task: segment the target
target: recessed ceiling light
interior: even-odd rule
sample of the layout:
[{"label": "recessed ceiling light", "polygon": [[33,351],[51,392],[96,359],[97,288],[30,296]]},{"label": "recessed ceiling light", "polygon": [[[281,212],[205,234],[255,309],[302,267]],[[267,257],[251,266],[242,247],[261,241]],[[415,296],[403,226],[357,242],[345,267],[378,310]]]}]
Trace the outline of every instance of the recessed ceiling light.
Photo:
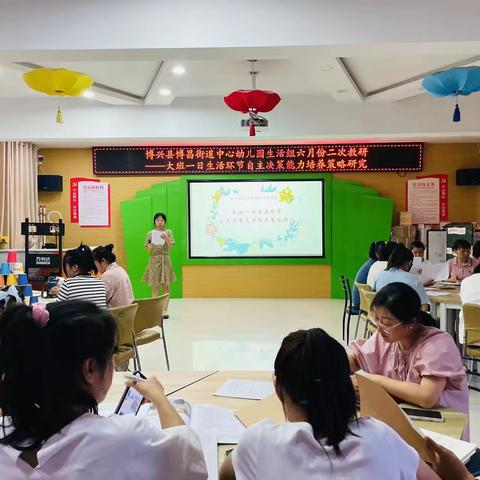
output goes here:
[{"label": "recessed ceiling light", "polygon": [[327,65],[323,66],[319,66],[321,67],[319,68],[321,72],[328,72],[334,69],[332,68],[334,67]]},{"label": "recessed ceiling light", "polygon": [[176,75],[182,75],[186,73],[186,69],[182,66],[180,65],[178,65],[172,68],[172,73]]},{"label": "recessed ceiling light", "polygon": [[91,98],[95,97],[95,92],[94,92],[90,90],[86,90],[83,94],[83,96],[87,98]]},{"label": "recessed ceiling light", "polygon": [[171,95],[171,90],[167,88],[161,88],[159,91],[160,95],[164,96],[168,96]]}]

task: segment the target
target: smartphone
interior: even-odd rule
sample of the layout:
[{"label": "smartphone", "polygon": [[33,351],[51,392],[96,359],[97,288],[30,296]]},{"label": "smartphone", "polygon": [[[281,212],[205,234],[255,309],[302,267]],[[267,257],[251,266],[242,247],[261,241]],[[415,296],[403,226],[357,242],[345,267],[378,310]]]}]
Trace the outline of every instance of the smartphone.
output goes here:
[{"label": "smartphone", "polygon": [[416,409],[414,408],[401,407],[404,412],[410,419],[437,422],[444,422],[444,418],[441,412],[433,410]]},{"label": "smartphone", "polygon": [[[122,415],[136,415],[144,401],[144,398],[136,389],[127,386],[115,410],[115,414]],[[141,372],[137,371],[132,374],[138,378],[147,379]]]}]

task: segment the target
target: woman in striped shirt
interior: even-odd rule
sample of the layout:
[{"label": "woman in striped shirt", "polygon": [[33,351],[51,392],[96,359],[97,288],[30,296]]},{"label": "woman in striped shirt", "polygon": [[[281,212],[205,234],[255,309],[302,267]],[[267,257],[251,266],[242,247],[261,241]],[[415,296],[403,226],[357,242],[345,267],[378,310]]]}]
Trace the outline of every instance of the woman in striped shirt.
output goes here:
[{"label": "woman in striped shirt", "polygon": [[102,281],[92,275],[92,273],[97,271],[95,266],[91,249],[86,245],[81,244],[78,248],[66,251],[63,261],[63,268],[67,278],[63,282],[58,290],[57,299],[60,302],[70,300],[83,300],[92,302],[101,308],[106,308],[106,286]]}]

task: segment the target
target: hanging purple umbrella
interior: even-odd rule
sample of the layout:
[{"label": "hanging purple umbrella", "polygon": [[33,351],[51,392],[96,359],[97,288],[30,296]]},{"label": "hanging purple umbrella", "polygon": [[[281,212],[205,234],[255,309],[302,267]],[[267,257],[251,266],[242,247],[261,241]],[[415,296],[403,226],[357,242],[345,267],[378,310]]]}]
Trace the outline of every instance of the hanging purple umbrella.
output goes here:
[{"label": "hanging purple umbrella", "polygon": [[454,122],[460,122],[460,110],[458,106],[458,95],[466,96],[472,93],[480,91],[480,67],[476,66],[470,67],[456,67],[429,75],[422,82],[422,87],[432,96],[437,97],[456,96],[456,104],[453,117]]}]

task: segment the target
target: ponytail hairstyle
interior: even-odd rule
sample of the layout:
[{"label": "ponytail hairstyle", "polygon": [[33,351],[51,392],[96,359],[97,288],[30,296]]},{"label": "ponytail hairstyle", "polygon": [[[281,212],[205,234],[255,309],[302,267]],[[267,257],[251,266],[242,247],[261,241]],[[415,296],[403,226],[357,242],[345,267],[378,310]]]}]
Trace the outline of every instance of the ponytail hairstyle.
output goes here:
[{"label": "ponytail hairstyle", "polygon": [[66,265],[72,266],[75,265],[79,268],[80,275],[89,275],[92,271],[97,274],[97,269],[94,262],[92,252],[88,245],[80,244],[76,249],[72,249],[67,251],[63,259],[63,268],[66,273]]},{"label": "ponytail hairstyle", "polygon": [[394,242],[389,241],[378,246],[378,260],[381,261],[388,261],[389,258],[392,253],[398,244]]},{"label": "ponytail hairstyle", "polygon": [[413,262],[414,257],[412,251],[406,247],[402,244],[398,244],[393,251],[388,260],[387,266],[386,270],[397,269],[402,269],[405,264],[409,262]]},{"label": "ponytail hairstyle", "polygon": [[333,338],[320,328],[315,328],[308,330],[300,330],[290,333],[283,341],[275,360],[274,368],[277,386],[288,395],[291,400],[305,411],[309,422],[313,429],[313,434],[317,440],[323,437],[327,438],[327,445],[332,445],[337,455],[341,455],[340,444],[347,435],[352,433],[349,427],[350,420],[356,419],[356,401],[355,394],[350,377],[350,369],[347,355],[344,348]]},{"label": "ponytail hairstyle", "polygon": [[104,246],[99,246],[94,249],[92,253],[94,261],[101,262],[104,260],[110,264],[116,262],[116,256],[113,252],[114,244],[109,244]]},{"label": "ponytail hairstyle", "polygon": [[401,322],[407,324],[419,323],[424,326],[433,327],[437,326],[436,321],[426,312],[421,309],[421,301],[419,296],[415,290],[407,284],[398,282],[394,282],[387,285],[377,292],[373,300],[371,306],[372,312],[375,307],[384,307],[397,319]]},{"label": "ponytail hairstyle", "polygon": [[98,370],[105,375],[111,364],[116,332],[115,321],[107,311],[90,302],[73,300],[49,304],[39,318],[32,308],[24,305],[17,305],[7,309],[0,318],[0,408],[3,413],[3,421],[0,425],[3,433],[0,443],[22,451],[39,447],[49,438],[79,416],[87,412],[98,413],[96,399],[82,386],[82,368],[86,359],[93,359]]}]

